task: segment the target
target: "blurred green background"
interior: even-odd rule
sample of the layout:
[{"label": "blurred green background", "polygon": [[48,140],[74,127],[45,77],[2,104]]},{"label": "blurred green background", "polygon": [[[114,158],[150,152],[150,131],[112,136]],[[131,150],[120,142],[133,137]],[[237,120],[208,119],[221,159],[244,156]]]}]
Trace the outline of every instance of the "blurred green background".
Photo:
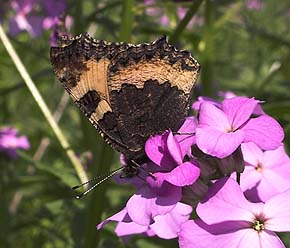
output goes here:
[{"label": "blurred green background", "polygon": [[[181,1],[91,0],[65,1],[65,15],[71,17],[73,25],[68,25],[65,31],[75,35],[88,31],[97,39],[112,41],[125,41],[133,43],[150,42],[163,34],[167,35],[170,42],[180,48],[189,50],[202,66],[200,78],[193,99],[200,95],[216,97],[219,91],[232,91],[237,94],[253,97],[265,101],[264,110],[278,120],[285,129],[285,144],[288,151],[290,141],[290,1],[261,0],[241,1],[213,1],[207,0]],[[177,247],[177,240],[164,240],[136,235],[127,244],[115,236],[113,224],[108,225],[101,231],[97,231],[95,227],[100,221],[122,209],[134,189],[125,185],[120,187],[113,180],[109,180],[81,200],[76,200],[70,187],[80,182],[75,170],[33,97],[15,67],[2,42],[0,42],[0,126],[13,126],[29,139],[31,146],[28,151],[19,151],[19,157],[14,161],[0,152],[0,247],[113,247]],[[103,173],[120,166],[119,157],[100,137],[96,131],[69,98],[52,72],[49,57],[51,33],[62,26],[44,27],[40,34],[32,35],[25,29],[16,35],[12,33],[9,23],[17,13],[25,16],[36,15],[45,17],[44,4],[49,4],[53,7],[57,1],[32,1],[32,11],[26,13],[23,9],[11,8],[12,2],[25,2],[24,1],[0,1],[0,20],[12,43],[49,108],[54,113],[58,115],[60,127],[71,147],[83,164],[83,168],[89,178]],[[290,247],[290,235],[282,235],[286,246]]]}]

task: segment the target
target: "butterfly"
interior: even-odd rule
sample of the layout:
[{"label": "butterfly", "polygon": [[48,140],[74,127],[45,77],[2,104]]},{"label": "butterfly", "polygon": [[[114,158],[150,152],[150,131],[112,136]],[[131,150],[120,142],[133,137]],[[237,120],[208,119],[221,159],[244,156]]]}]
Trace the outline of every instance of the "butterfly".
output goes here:
[{"label": "butterfly", "polygon": [[50,56],[53,69],[58,79],[77,105],[105,140],[109,144],[116,150],[124,155],[127,169],[131,169],[145,162],[147,158],[144,148],[146,140],[153,135],[160,134],[166,130],[177,131],[183,122],[188,113],[191,94],[198,77],[200,66],[187,50],[181,51],[169,44],[164,36],[151,43],[144,43],[136,45],[127,43],[116,43],[93,39],[87,32],[73,38],[63,37],[60,41],[60,47],[51,47]]}]

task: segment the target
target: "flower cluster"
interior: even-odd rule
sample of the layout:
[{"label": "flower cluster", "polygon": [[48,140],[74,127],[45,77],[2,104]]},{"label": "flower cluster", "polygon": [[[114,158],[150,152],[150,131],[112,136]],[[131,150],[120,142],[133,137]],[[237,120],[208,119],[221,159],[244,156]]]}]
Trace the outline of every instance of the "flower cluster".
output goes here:
[{"label": "flower cluster", "polygon": [[[113,221],[118,223],[115,231],[118,236],[124,237],[136,234],[141,234],[149,236],[157,236],[164,239],[178,238],[180,247],[209,247],[214,241],[215,247],[248,247],[249,241],[255,247],[284,247],[281,241],[274,232],[281,232],[290,231],[290,215],[287,207],[290,203],[290,159],[285,152],[283,145],[284,132],[279,123],[262,110],[262,102],[253,98],[235,96],[232,92],[222,95],[224,99],[220,102],[213,99],[201,97],[191,106],[196,113],[196,117],[192,116],[187,118],[177,133],[173,133],[169,130],[162,134],[150,137],[146,143],[145,150],[150,162],[142,165],[143,169],[137,177],[129,180],[136,188],[136,192],[128,201],[122,210],[98,225],[98,229],[103,228],[108,222]],[[191,221],[190,216],[194,209],[197,214],[196,218]],[[146,169],[152,175],[145,174]],[[240,185],[235,181],[240,178]]]},{"label": "flower cluster", "polygon": [[[67,34],[72,24],[72,18],[69,16],[64,16],[66,8],[66,0],[12,0],[9,4],[7,3],[1,10],[1,16],[8,16],[9,28],[9,33],[11,36],[15,36],[24,31],[28,32],[32,37],[37,37],[41,35],[44,30],[52,30],[51,39],[51,44],[54,45],[55,39],[56,34],[60,33]],[[8,10],[12,9],[12,13]]]},{"label": "flower cluster", "polygon": [[17,157],[17,149],[22,149],[26,150],[29,149],[30,145],[28,140],[27,137],[23,136],[18,136],[18,130],[15,129],[10,127],[4,127],[0,129],[0,154],[4,152],[12,159],[16,159]]}]

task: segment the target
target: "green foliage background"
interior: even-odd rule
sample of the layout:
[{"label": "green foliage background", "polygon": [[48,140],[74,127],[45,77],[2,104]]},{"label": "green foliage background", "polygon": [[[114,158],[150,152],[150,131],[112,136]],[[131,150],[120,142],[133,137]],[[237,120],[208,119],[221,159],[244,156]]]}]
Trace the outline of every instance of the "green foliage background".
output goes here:
[{"label": "green foliage background", "polygon": [[[264,0],[264,7],[260,10],[248,9],[244,1],[212,1],[208,0],[182,1],[157,1],[152,7],[160,8],[170,19],[170,26],[162,26],[157,19],[145,13],[147,7],[143,1],[131,0],[110,0],[94,1],[70,0],[68,4],[68,14],[73,15],[74,21],[72,33],[76,35],[88,30],[94,33],[95,38],[111,41],[125,41],[133,43],[150,42],[165,33],[171,42],[181,48],[189,50],[200,63],[202,69],[195,95],[203,95],[216,97],[218,90],[233,91],[240,95],[252,96],[265,102],[264,109],[284,126],[286,150],[290,143],[290,1]],[[97,223],[120,210],[133,192],[132,188],[125,185],[120,187],[112,180],[107,181],[86,197],[77,201],[70,187],[79,183],[79,179],[65,152],[61,147],[54,134],[16,69],[2,43],[0,41],[0,126],[16,126],[21,132],[29,137],[32,146],[29,151],[20,153],[20,157],[13,162],[0,154],[0,247],[145,247],[177,247],[177,240],[168,241],[140,236],[134,236],[127,245],[115,236],[113,225],[108,225],[103,231],[97,231],[95,227]],[[118,156],[104,142],[70,99],[62,114],[59,124],[74,151],[81,159],[89,178],[120,166]],[[45,32],[40,38],[32,39],[27,32],[11,38],[15,48],[51,111],[55,111],[64,94],[64,90],[54,76],[49,59],[49,32]],[[35,160],[35,154],[44,138],[49,144],[40,160]],[[194,15],[204,20],[202,24],[186,28],[187,23]],[[176,14],[177,8],[182,6],[189,10],[184,19],[179,20]],[[290,236],[282,235],[286,246],[290,247]],[[92,159],[86,159],[86,154],[91,154]]]}]

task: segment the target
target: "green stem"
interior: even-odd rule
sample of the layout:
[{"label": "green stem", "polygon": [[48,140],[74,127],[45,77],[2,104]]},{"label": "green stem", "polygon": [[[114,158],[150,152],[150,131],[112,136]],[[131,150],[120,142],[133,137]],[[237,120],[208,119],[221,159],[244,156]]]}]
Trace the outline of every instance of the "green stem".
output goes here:
[{"label": "green stem", "polygon": [[121,3],[121,1],[116,1],[109,3],[105,5],[105,6],[101,8],[96,8],[92,13],[91,12],[87,18],[87,22],[89,23],[95,21],[96,21],[96,15],[100,13],[103,13],[108,10],[112,10],[113,8],[118,7]]},{"label": "green stem", "polygon": [[134,0],[125,0],[123,1],[122,14],[123,12],[122,17],[121,23],[119,40],[122,41],[130,42],[131,39],[132,27],[133,29],[134,13],[133,9],[134,5]]},{"label": "green stem", "polygon": [[74,30],[77,35],[84,32],[85,30],[84,31],[83,14],[83,1],[81,0],[76,0],[74,6]]},{"label": "green stem", "polygon": [[[96,223],[100,223],[102,219],[102,214],[107,205],[106,202],[106,192],[108,184],[106,181],[103,185],[98,186],[95,190],[90,193],[90,198],[88,202],[87,209],[87,219],[85,241],[84,247],[95,247],[99,244],[100,238],[100,233],[96,229]],[[105,144],[104,143],[100,148],[99,152],[98,161],[96,162],[97,170],[96,174],[101,175],[107,173],[113,160],[112,148]]]},{"label": "green stem", "polygon": [[171,44],[172,43],[176,43],[176,42],[182,33],[185,29],[187,25],[198,10],[202,2],[202,0],[196,0],[195,2],[194,0],[191,6],[188,10],[185,16],[179,23],[173,33],[170,39]]},{"label": "green stem", "polygon": [[53,117],[53,116],[43,99],[34,83],[31,78],[26,69],[5,33],[0,23],[0,37],[7,51],[24,81],[42,112],[47,121],[51,127],[62,147],[66,153],[72,164],[77,174],[82,182],[88,181],[87,176],[75,154],[70,148],[69,144],[58,125]]},{"label": "green stem", "polygon": [[205,3],[205,28],[204,35],[202,43],[202,53],[201,60],[202,68],[201,73],[202,91],[202,95],[210,96],[213,97],[215,93],[215,89],[213,84],[214,78],[214,27],[215,9],[215,5],[214,1],[210,0],[206,0]]}]

